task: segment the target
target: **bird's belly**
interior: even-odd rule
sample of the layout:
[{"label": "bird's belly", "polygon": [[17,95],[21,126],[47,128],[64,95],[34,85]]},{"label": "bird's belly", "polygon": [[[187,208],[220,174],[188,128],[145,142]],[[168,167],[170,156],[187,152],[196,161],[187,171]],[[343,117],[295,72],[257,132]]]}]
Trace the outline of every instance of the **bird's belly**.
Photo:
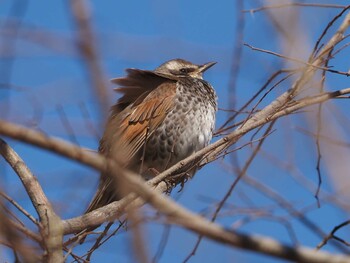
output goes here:
[{"label": "bird's belly", "polygon": [[144,155],[142,167],[142,172],[144,176],[149,177],[153,175],[149,172],[151,167],[160,173],[176,163],[205,147],[211,140],[215,122],[215,109],[207,105],[196,105],[196,106],[183,109],[176,109],[168,114],[163,122],[156,130],[149,139],[143,152]]}]

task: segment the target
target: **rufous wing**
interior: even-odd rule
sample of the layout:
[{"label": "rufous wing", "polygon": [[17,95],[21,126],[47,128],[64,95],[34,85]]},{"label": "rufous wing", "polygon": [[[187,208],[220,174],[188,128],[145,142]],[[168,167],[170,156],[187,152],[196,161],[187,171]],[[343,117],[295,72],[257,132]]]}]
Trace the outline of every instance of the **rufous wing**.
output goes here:
[{"label": "rufous wing", "polygon": [[[173,109],[176,92],[176,82],[163,79],[163,83],[153,90],[149,91],[145,96],[143,92],[135,102],[128,105],[125,109],[120,112],[116,110],[112,114],[108,121],[104,134],[100,142],[99,152],[110,158],[116,158],[125,162],[125,166],[128,166],[128,163],[138,161],[133,159],[138,151],[144,146],[148,138],[152,135],[155,130],[162,122],[168,113]],[[116,192],[112,179],[106,173],[102,173],[99,188],[85,213],[107,204],[112,201],[117,199]]]},{"label": "rufous wing", "polygon": [[145,144],[147,140],[161,123],[169,112],[173,109],[176,92],[176,83],[171,81],[164,82],[154,90],[149,93],[143,100],[136,105],[131,105],[124,110],[120,114],[121,119],[119,127],[119,131],[117,131],[113,137],[112,154],[117,154],[116,151],[122,151],[122,154],[126,160],[131,160],[135,155]]},{"label": "rufous wing", "polygon": [[126,69],[127,76],[119,78],[115,78],[110,81],[116,84],[120,87],[113,89],[119,93],[123,95],[118,101],[114,108],[120,111],[124,110],[128,105],[132,104],[136,105],[144,99],[150,92],[154,90],[158,87],[164,82],[168,80],[166,77],[159,76],[152,71],[136,69]]},{"label": "rufous wing", "polygon": [[[175,81],[162,76],[157,75],[153,71],[136,69],[126,69],[127,76],[113,79],[110,81],[120,86],[114,90],[122,95],[111,109],[111,114],[107,122],[104,134],[100,142],[99,152],[107,156],[115,155],[118,149],[111,151],[113,145],[117,142],[120,146],[125,147],[128,138],[135,139],[128,144],[132,144],[136,141],[135,147],[132,147],[131,152],[135,152],[141,142],[135,138],[140,138],[145,137],[144,131],[149,127],[149,122],[153,123],[152,119],[156,119],[155,123],[159,123],[161,116],[159,116],[160,109],[167,110],[172,102],[165,98],[175,96]],[[166,101],[160,101],[163,97]],[[140,122],[146,121],[146,124]]]}]

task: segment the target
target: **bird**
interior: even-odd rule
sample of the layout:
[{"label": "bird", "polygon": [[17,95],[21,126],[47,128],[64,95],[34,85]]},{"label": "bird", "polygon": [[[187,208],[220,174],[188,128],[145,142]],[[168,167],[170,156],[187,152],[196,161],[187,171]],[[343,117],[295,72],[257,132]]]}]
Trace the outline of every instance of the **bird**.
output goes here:
[{"label": "bird", "polygon": [[[162,64],[154,70],[144,70],[132,68],[126,69],[127,76],[113,79],[112,83],[119,85],[115,90],[121,95],[115,105],[111,107],[111,112],[106,124],[104,133],[100,141],[99,152],[107,158],[114,158],[119,157],[123,159],[125,168],[139,174],[146,180],[165,170],[185,158],[207,146],[211,140],[215,125],[215,120],[217,109],[217,96],[215,90],[207,81],[203,80],[203,73],[217,63],[211,62],[198,65],[182,59],[172,59]],[[97,191],[85,212],[85,214],[122,198],[114,180],[108,173],[104,172],[100,176],[99,185]],[[191,164],[182,168],[178,173],[186,173],[190,179],[198,169],[195,165]]]}]

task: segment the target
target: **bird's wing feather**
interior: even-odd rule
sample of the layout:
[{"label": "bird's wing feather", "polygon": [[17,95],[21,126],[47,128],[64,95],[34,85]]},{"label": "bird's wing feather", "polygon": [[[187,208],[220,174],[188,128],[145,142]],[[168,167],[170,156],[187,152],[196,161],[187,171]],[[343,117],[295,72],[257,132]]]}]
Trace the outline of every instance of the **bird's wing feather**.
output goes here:
[{"label": "bird's wing feather", "polygon": [[[123,116],[120,123],[119,130],[113,138],[116,143],[111,147],[115,148],[111,151],[123,151],[123,155],[128,160],[134,157],[137,152],[142,148],[146,141],[163,121],[166,116],[173,108],[174,102],[174,98],[176,94],[176,83],[172,82],[164,82],[157,88],[148,94],[144,100],[137,105],[133,105],[124,110],[127,112],[121,112],[120,115]],[[110,153],[114,155],[116,153]]]},{"label": "bird's wing feather", "polygon": [[[176,92],[176,81],[159,76],[150,71],[146,71],[135,69],[128,69],[126,77],[114,79],[111,81],[121,86],[115,90],[123,95],[112,109],[112,113],[108,120],[104,134],[100,142],[99,152],[108,157],[117,158],[124,161],[126,166],[132,162],[136,154],[144,146],[147,139],[162,122],[168,113],[173,109]],[[111,177],[104,173],[102,173],[99,188],[85,213],[87,213],[116,199],[116,191]]]},{"label": "bird's wing feather", "polygon": [[152,71],[136,69],[126,69],[127,76],[119,78],[115,78],[110,81],[120,86],[114,89],[117,92],[123,95],[118,101],[114,108],[120,112],[133,102],[134,106],[138,102],[143,100],[150,92],[154,90],[164,82],[168,80],[166,77],[157,75]]}]

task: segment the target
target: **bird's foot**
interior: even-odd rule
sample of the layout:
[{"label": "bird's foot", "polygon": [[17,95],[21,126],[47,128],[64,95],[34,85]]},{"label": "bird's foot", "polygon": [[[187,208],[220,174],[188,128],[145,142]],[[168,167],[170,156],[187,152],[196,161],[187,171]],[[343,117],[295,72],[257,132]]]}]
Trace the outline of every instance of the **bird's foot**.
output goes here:
[{"label": "bird's foot", "polygon": [[174,175],[173,175],[169,178],[166,180],[167,186],[168,184],[168,189],[172,189],[179,184],[180,184],[180,190],[177,192],[181,192],[183,189],[185,184],[188,180],[191,177],[189,173],[182,173]]}]

